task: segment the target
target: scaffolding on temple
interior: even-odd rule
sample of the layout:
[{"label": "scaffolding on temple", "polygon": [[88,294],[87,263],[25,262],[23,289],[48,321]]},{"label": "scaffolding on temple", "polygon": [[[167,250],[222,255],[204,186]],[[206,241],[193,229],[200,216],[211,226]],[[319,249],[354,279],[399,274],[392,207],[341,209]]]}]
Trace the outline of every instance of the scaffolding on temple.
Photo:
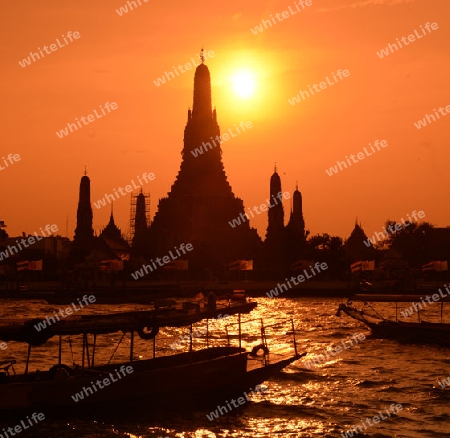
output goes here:
[{"label": "scaffolding on temple", "polygon": [[150,226],[150,193],[145,193],[141,191],[131,193],[130,213],[129,232],[128,230],[127,240],[132,247],[135,237],[140,238],[139,233],[143,232],[144,234]]}]

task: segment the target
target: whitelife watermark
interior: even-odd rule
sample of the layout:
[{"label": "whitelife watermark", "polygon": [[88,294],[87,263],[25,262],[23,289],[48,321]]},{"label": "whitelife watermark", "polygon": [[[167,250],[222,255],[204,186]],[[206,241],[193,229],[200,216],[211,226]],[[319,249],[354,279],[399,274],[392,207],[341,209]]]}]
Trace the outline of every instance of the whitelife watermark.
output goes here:
[{"label": "whitelife watermark", "polygon": [[[4,168],[0,163],[0,171],[4,170],[15,163],[21,160],[21,158],[19,154],[14,154],[14,156],[11,152],[6,159],[3,157],[2,156],[3,163],[5,166]],[[8,162],[9,160],[9,164]]]},{"label": "whitelife watermark", "polygon": [[[194,246],[190,243],[186,244],[182,243],[179,247],[175,247],[174,250],[178,256],[173,255],[172,251],[169,251],[169,255],[167,255],[161,258],[158,257],[155,259],[159,266],[160,267],[164,267],[164,265],[170,263],[170,262],[187,254],[186,250],[187,251],[192,251]],[[136,271],[130,275],[135,279],[133,280],[137,280],[150,272],[152,272],[158,268],[152,258],[149,265],[143,264],[141,269]],[[184,254],[180,254],[179,249],[182,253]]]},{"label": "whitelife watermark", "polygon": [[24,420],[21,420],[19,424],[12,427],[2,428],[3,432],[0,433],[0,438],[10,438],[23,431],[37,424],[41,421],[45,420],[45,415],[42,413],[38,413],[34,412],[31,416],[31,420],[29,416],[26,417],[27,425]]},{"label": "whitelife watermark", "polygon": [[[193,150],[191,152],[194,157],[201,155],[205,152],[207,152],[215,147],[219,146],[222,143],[229,140],[231,138],[237,137],[237,135],[241,134],[239,127],[235,124],[236,131],[236,135],[233,135],[233,128],[229,128],[228,131],[230,135],[223,133],[220,137],[219,135],[214,138],[210,136],[213,145],[209,142],[202,142],[202,145],[200,147]],[[246,122],[241,121],[240,124],[241,128],[245,133],[246,129],[250,129],[253,127],[252,123],[248,121]],[[216,143],[217,140],[217,145]]]},{"label": "whitelife watermark", "polygon": [[111,102],[106,102],[104,105],[108,113],[106,113],[102,105],[99,105],[102,115],[97,113],[96,109],[93,110],[95,117],[92,113],[85,117],[81,116],[80,118],[84,125],[83,126],[78,118],[75,118],[77,124],[68,122],[67,126],[69,127],[61,129],[59,132],[56,132],[56,135],[61,139],[69,135],[70,132],[74,132],[72,128],[73,126],[76,132],[80,128],[81,128],[110,113],[118,108],[118,104],[115,102],[109,103]]},{"label": "whitelife watermark", "polygon": [[430,124],[438,119],[440,119],[438,112],[439,111],[441,115],[445,116],[450,113],[450,105],[446,105],[445,110],[443,107],[439,107],[438,111],[435,110],[437,109],[432,109],[435,113],[435,115],[431,114],[425,114],[425,117],[414,124],[417,129],[420,129],[427,126],[427,121],[429,125]]},{"label": "whitelife watermark", "polygon": [[[219,416],[226,414],[233,409],[227,399],[225,403],[228,407],[218,405],[216,410],[211,412],[205,416],[210,420],[208,421],[212,421],[219,418]],[[243,392],[245,397],[238,397],[237,400],[233,399],[232,398],[231,403],[235,409],[240,406],[244,405],[247,401],[251,401],[246,392]],[[254,392],[264,394],[268,389],[267,387],[260,385],[256,385],[254,391],[250,387],[250,395],[254,394]]]},{"label": "whitelife watermark", "polygon": [[378,242],[382,241],[386,238],[391,234],[392,235],[401,230],[412,224],[414,221],[418,221],[418,218],[421,219],[425,217],[425,213],[422,211],[417,212],[413,211],[410,215],[415,219],[413,220],[407,213],[409,223],[405,221],[402,217],[401,220],[403,225],[399,223],[395,223],[394,228],[391,224],[387,228],[383,227],[384,232],[376,232],[372,237],[364,241],[364,244],[368,247],[375,244],[378,240]]},{"label": "whitelife watermark", "polygon": [[[116,197],[112,194],[107,194],[101,199],[96,202],[93,202],[94,206],[98,209],[107,205],[107,201],[110,205],[114,201],[119,199],[120,197],[117,191],[118,190],[121,196],[124,196],[128,193],[132,193],[133,189],[137,189],[143,186],[144,184],[139,176],[137,176],[138,181],[140,185],[136,185],[133,178],[130,184],[125,186],[125,188],[119,187],[117,190],[114,187],[113,191]],[[155,179],[155,173],[143,173],[142,179],[147,183]]]},{"label": "whitelife watermark", "polygon": [[289,192],[278,192],[277,196],[271,196],[274,203],[272,206],[271,202],[266,198],[266,204],[261,204],[258,211],[258,206],[256,206],[247,208],[249,215],[245,211],[244,213],[240,213],[239,217],[232,220],[228,222],[231,227],[234,228],[239,225],[246,222],[246,221],[250,220],[249,214],[253,218],[256,216],[253,214],[252,210],[254,210],[256,214],[260,214],[277,205],[282,202],[282,199],[289,199],[290,197]]},{"label": "whitelife watermark", "polygon": [[[180,64],[176,67],[172,65],[173,71],[168,71],[170,72],[165,71],[163,76],[153,81],[158,88],[161,85],[166,83],[166,77],[168,81],[174,78],[179,76],[178,69],[181,73],[185,73],[201,64],[195,62],[194,58],[191,58],[191,60],[183,65]],[[210,50],[209,52],[203,51],[201,57],[197,53],[197,57],[204,60],[215,57],[214,51]],[[185,70],[182,70],[184,66]]]},{"label": "whitelife watermark", "polygon": [[116,379],[112,373],[109,373],[109,377],[106,377],[101,380],[97,380],[95,383],[91,382],[92,385],[87,387],[82,387],[82,391],[76,394],[71,396],[74,401],[77,402],[84,399],[98,391],[98,389],[103,389],[111,384],[116,382],[120,380],[130,374],[134,372],[133,366],[128,366],[122,365],[119,371],[115,368],[115,373],[118,378]]},{"label": "whitelife watermark", "polygon": [[93,295],[84,295],[81,300],[84,302],[84,307],[79,298],[77,300],[80,307],[78,309],[75,303],[72,303],[71,306],[64,309],[61,309],[57,312],[53,312],[54,316],[49,316],[47,317],[36,325],[34,325],[35,329],[39,332],[60,320],[60,316],[63,319],[71,315],[75,312],[79,311],[90,304],[94,304],[97,298]]},{"label": "whitelife watermark", "polygon": [[307,7],[312,6],[312,0],[299,0],[294,3],[296,11],[289,5],[288,9],[280,13],[276,12],[274,18],[272,13],[270,16],[270,19],[262,20],[260,25],[255,26],[254,28],[250,29],[253,34],[256,35],[263,32],[266,29],[292,16],[297,14],[303,10]]},{"label": "whitelife watermark", "polygon": [[[19,65],[24,69],[27,65],[31,65],[31,61],[35,62],[45,56],[42,51],[43,49],[46,54],[50,54],[55,51],[69,44],[67,40],[68,38],[71,43],[75,40],[80,38],[80,33],[77,31],[73,32],[69,31],[66,36],[62,35],[63,40],[66,44],[61,44],[58,37],[56,40],[58,46],[54,43],[49,46],[43,46],[42,50],[39,46],[38,50],[41,56],[37,53],[30,52],[30,56],[29,56],[21,61],[18,61]],[[50,51],[47,49],[50,48]]]},{"label": "whitelife watermark", "polygon": [[[430,304],[437,302],[444,298],[448,296],[448,294],[442,292],[441,288],[438,288],[439,294],[436,293],[431,296],[427,295],[424,301],[423,297],[419,297],[421,301],[419,303],[415,302],[408,308],[405,309],[400,312],[405,319],[413,315],[414,313],[427,307],[426,300]],[[444,284],[445,289],[450,295],[450,291],[446,284]],[[423,308],[422,306],[423,303]]]},{"label": "whitelife watermark", "polygon": [[337,161],[336,166],[332,167],[325,171],[329,176],[333,176],[333,174],[337,174],[339,170],[347,169],[347,164],[348,162],[348,166],[351,166],[353,160],[353,163],[357,163],[358,161],[362,161],[363,159],[376,153],[376,148],[378,152],[382,149],[379,148],[385,148],[389,145],[386,140],[376,140],[373,147],[369,142],[372,153],[368,152],[366,147],[363,148],[364,152],[358,152],[356,155],[352,154],[350,156],[350,160],[347,155],[345,158],[347,161],[347,163],[345,161]]},{"label": "whitelife watermark", "polygon": [[450,377],[447,378],[442,380],[443,381],[438,381],[438,382],[442,389],[443,389],[448,386],[450,385]]},{"label": "whitelife watermark", "polygon": [[345,339],[340,342],[341,345],[337,345],[333,348],[327,348],[323,353],[316,355],[311,359],[305,361],[305,366],[309,369],[312,367],[316,367],[320,364],[325,364],[330,358],[334,358],[338,354],[342,353],[343,351],[351,349],[355,345],[367,339],[363,333],[353,335],[352,337],[349,336]]},{"label": "whitelife watermark", "polygon": [[5,342],[1,342],[0,345],[0,349],[2,350],[6,350],[7,348],[7,344]]},{"label": "whitelife watermark", "polygon": [[[415,28],[414,32],[406,37],[404,36],[400,38],[404,45],[406,46],[415,41],[422,38],[427,35],[431,33],[432,30],[437,30],[439,25],[435,22],[431,23],[427,22],[424,26],[420,25],[421,30],[423,35],[420,35]],[[392,44],[388,43],[387,47],[376,53],[380,58],[387,57],[390,53],[394,53],[394,47],[396,51],[403,47],[401,41],[400,43],[399,38],[396,38],[397,43]],[[426,33],[425,28],[427,31]]]},{"label": "whitelife watermark", "polygon": [[[117,14],[120,16],[122,16],[127,13],[138,7],[137,3],[140,5],[138,6],[142,6],[141,0],[137,0],[135,1],[127,1],[127,4],[126,4],[118,9],[116,9]],[[149,0],[142,0],[145,3],[149,2]],[[129,6],[129,10],[128,8]]]},{"label": "whitelife watermark", "polygon": [[[285,278],[286,283],[281,283],[283,284],[278,283],[276,287],[265,294],[270,298],[277,296],[287,290],[289,285],[289,289],[292,289],[291,280],[296,286],[308,279],[314,278],[314,276],[327,269],[328,269],[327,263],[323,262],[322,263],[316,262],[314,266],[315,267],[309,266],[311,275],[308,274],[309,271],[303,270],[304,276],[302,273],[296,277],[292,276],[289,280]],[[279,292],[276,290],[279,289]]]},{"label": "whitelife watermark", "polygon": [[[313,88],[317,93],[333,85],[339,81],[336,77],[337,75],[341,81],[346,77],[351,76],[349,70],[345,69],[343,70],[339,69],[335,75],[333,71],[331,74],[335,82],[330,81],[327,75],[326,77],[326,81],[327,82],[323,81],[318,84],[314,83],[312,87],[308,85],[309,91],[311,94],[311,96],[314,95],[314,91],[311,89]],[[299,90],[299,93],[287,101],[293,106],[302,101],[306,100],[306,97],[310,98],[310,94],[306,91]]]},{"label": "whitelife watermark", "polygon": [[45,227],[45,232],[41,227],[40,230],[43,237],[41,237],[34,231],[35,238],[34,236],[29,236],[26,238],[21,238],[20,242],[16,239],[17,246],[15,245],[8,245],[5,251],[0,251],[0,261],[4,260],[3,259],[18,253],[22,248],[22,244],[26,248],[32,245],[38,241],[42,240],[46,237],[48,237],[53,233],[57,232],[58,228],[55,224],[51,225],[47,224]]},{"label": "whitelife watermark", "polygon": [[403,406],[400,404],[396,404],[394,403],[390,405],[390,408],[384,410],[388,416],[384,416],[382,412],[378,411],[379,417],[378,415],[374,416],[371,420],[368,418],[363,419],[361,422],[355,425],[351,426],[349,430],[340,434],[344,438],[349,438],[354,436],[367,430],[368,426],[373,426],[379,423],[383,420],[385,420],[391,417],[391,414],[396,416],[399,411],[403,410]]}]

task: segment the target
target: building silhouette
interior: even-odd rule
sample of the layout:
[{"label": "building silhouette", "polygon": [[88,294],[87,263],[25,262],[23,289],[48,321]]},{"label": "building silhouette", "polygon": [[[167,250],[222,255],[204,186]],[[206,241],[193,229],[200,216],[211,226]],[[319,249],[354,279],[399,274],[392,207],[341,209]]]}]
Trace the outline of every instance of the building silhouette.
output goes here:
[{"label": "building silhouette", "polygon": [[150,254],[148,246],[146,244],[146,238],[148,231],[150,222],[149,218],[150,210],[149,202],[150,196],[143,193],[142,188],[137,196],[132,194],[130,214],[131,243],[133,256],[144,256]]},{"label": "building silhouette", "polygon": [[70,254],[71,261],[75,263],[80,263],[88,261],[94,263],[106,260],[127,260],[130,256],[130,247],[122,235],[121,230],[115,225],[112,207],[111,208],[110,220],[98,236],[94,235],[93,224],[93,213],[91,205],[91,198],[90,179],[85,172],[80,182],[79,198],[77,212],[77,223],[73,242]]},{"label": "building silhouette", "polygon": [[4,221],[0,220],[0,241],[5,240],[7,237],[8,239],[8,234],[5,229],[8,226],[6,226]]},{"label": "building silhouette", "polygon": [[286,253],[286,232],[284,222],[284,208],[282,204],[282,190],[281,179],[275,166],[274,172],[270,179],[268,219],[268,223],[264,245],[264,250],[261,267],[268,272],[276,272],[283,271],[286,267],[287,260]]},{"label": "building silhouette", "polygon": [[305,247],[306,241],[305,224],[303,216],[303,209],[302,196],[297,186],[291,198],[292,204],[289,222],[285,226],[284,212],[284,208],[282,204],[283,194],[281,180],[276,167],[270,179],[270,185],[269,192],[270,194],[268,216],[268,223],[264,245],[264,249],[258,264],[260,270],[264,271],[269,278],[272,275],[277,276],[289,270],[292,264],[305,256]]},{"label": "building silhouette", "polygon": [[282,204],[282,191],[281,180],[276,167],[270,181],[270,201],[268,213],[268,224],[265,242],[268,245],[276,247],[277,246],[281,246],[284,237],[284,208]]},{"label": "building silhouette", "polygon": [[110,258],[125,260],[128,260],[130,256],[130,247],[126,241],[122,236],[121,230],[117,226],[114,221],[113,213],[113,209],[111,206],[111,211],[110,218],[109,222],[99,235],[99,237],[110,251]]},{"label": "building silhouette", "polygon": [[362,260],[373,260],[376,256],[376,252],[375,248],[371,245],[367,246],[364,242],[367,242],[368,238],[363,229],[360,222],[355,221],[355,226],[345,244],[345,249],[347,260],[351,263]]},{"label": "building silhouette", "polygon": [[[224,269],[228,263],[237,259],[252,259],[261,243],[256,230],[250,227],[244,211],[243,201],[235,196],[227,179],[222,160],[222,150],[220,146],[220,128],[217,121],[217,113],[212,108],[210,73],[202,55],[200,64],[195,71],[193,103],[192,110],[188,110],[187,123],[184,132],[184,144],[180,169],[167,197],[160,199],[157,210],[150,228],[148,242],[153,256],[164,256],[177,245],[191,243],[194,249],[189,255],[189,269],[200,274],[212,274]],[[234,218],[243,218],[242,223],[234,227],[230,225]],[[195,149],[203,146],[205,152],[195,155]]]},{"label": "building silhouette", "polygon": [[79,198],[77,212],[77,222],[72,249],[72,257],[76,260],[83,260],[92,248],[94,241],[93,218],[93,214],[91,205],[90,188],[90,181],[86,171],[80,182],[79,193]]},{"label": "building silhouette", "polygon": [[298,183],[293,194],[291,212],[289,221],[286,227],[287,253],[288,263],[291,264],[305,256],[304,253],[306,241],[305,223],[303,213],[303,206],[302,195],[298,189]]}]

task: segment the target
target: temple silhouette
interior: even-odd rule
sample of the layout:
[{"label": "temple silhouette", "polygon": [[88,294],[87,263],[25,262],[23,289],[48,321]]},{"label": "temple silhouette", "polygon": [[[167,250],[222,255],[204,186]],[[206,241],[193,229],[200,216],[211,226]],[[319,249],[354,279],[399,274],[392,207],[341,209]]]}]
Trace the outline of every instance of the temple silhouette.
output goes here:
[{"label": "temple silhouette", "polygon": [[[285,219],[284,208],[281,202],[273,203],[274,204],[268,211],[268,223],[267,230],[262,251],[257,258],[257,268],[265,273],[265,277],[277,276],[289,270],[291,265],[298,260],[305,257],[305,252],[306,236],[302,197],[297,185],[295,190],[290,198],[291,202],[291,209],[289,221],[285,226]],[[270,185],[269,189],[271,206],[273,200],[279,199],[279,194],[283,193],[281,180],[276,167],[270,179]]]},{"label": "temple silhouette", "polygon": [[122,235],[121,231],[114,222],[113,211],[111,206],[110,220],[97,237],[94,233],[93,226],[93,213],[91,205],[91,196],[90,179],[85,171],[80,182],[78,207],[77,210],[77,225],[75,230],[75,234],[70,254],[72,263],[79,263],[89,261],[93,262],[105,260],[129,260],[131,249]]},{"label": "temple silhouette", "polygon": [[74,239],[72,247],[72,257],[76,260],[83,260],[93,247],[94,243],[93,216],[91,201],[90,180],[85,170],[84,176],[81,178],[79,190],[79,198],[77,212],[77,226],[76,226]]},{"label": "temple silhouette", "polygon": [[[290,199],[291,207],[289,222],[285,225],[285,215],[282,199],[282,183],[276,167],[270,179],[267,232],[263,243],[256,230],[249,225],[250,216],[245,212],[243,201],[235,196],[227,179],[222,160],[222,150],[220,146],[220,129],[217,119],[217,112],[212,107],[210,72],[205,64],[202,51],[201,62],[196,69],[194,79],[193,107],[188,110],[180,169],[167,197],[160,199],[153,220],[150,221],[149,195],[142,192],[132,195],[130,214],[130,234],[127,243],[116,225],[111,211],[110,221],[98,237],[94,235],[90,188],[90,180],[86,173],[81,177],[77,215],[77,224],[71,253],[74,261],[78,262],[108,259],[128,260],[131,255],[131,265],[166,255],[182,244],[191,244],[194,248],[187,256],[191,278],[204,278],[212,276],[223,276],[233,263],[252,260],[254,269],[270,276],[282,274],[296,261],[304,255],[306,236],[303,214],[302,196],[297,187]],[[205,148],[204,153],[199,154],[195,151],[202,144]],[[236,218],[241,218],[238,224],[231,225]],[[157,277],[162,274],[158,270]]]},{"label": "temple silhouette", "polygon": [[[450,263],[450,227],[438,228],[427,222],[410,223],[399,231],[374,245],[358,221],[347,240],[326,233],[309,236],[303,213],[303,198],[297,184],[290,197],[289,219],[285,225],[287,214],[286,203],[281,202],[282,182],[276,165],[268,185],[269,204],[267,210],[268,223],[264,242],[249,222],[254,216],[251,208],[244,208],[244,202],[234,195],[224,169],[217,112],[212,105],[210,72],[205,64],[202,50],[201,62],[195,70],[192,110],[188,109],[179,172],[167,195],[159,200],[153,220],[150,215],[150,195],[141,191],[131,195],[130,221],[130,233],[125,237],[115,223],[112,208],[108,224],[96,233],[93,228],[93,212],[91,204],[91,181],[85,170],[80,180],[76,227],[73,242],[59,235],[46,237],[29,248],[13,249],[20,239],[27,237],[24,231],[21,236],[9,236],[4,221],[0,220],[0,278],[20,282],[26,270],[35,271],[36,262],[43,262],[44,275],[53,278],[62,277],[65,282],[92,283],[105,279],[129,281],[131,272],[156,259],[179,253],[180,265],[170,262],[171,266],[161,266],[145,276],[145,280],[166,279],[282,279],[291,272],[300,271],[314,261],[326,262],[330,267],[321,278],[347,280],[350,274],[349,265],[376,261],[379,270],[415,269],[416,275],[448,281],[448,268],[443,269],[444,263]],[[233,276],[232,270],[246,270],[241,266],[253,266],[253,276]],[[181,256],[177,249],[184,245],[193,245],[193,250]],[[395,221],[389,220],[386,225],[396,225]],[[37,278],[32,271],[28,278]],[[187,268],[190,272],[176,273]]]},{"label": "temple silhouette", "polygon": [[[212,141],[218,142],[220,134],[216,110],[212,108],[210,72],[201,56],[202,63],[195,70],[193,101],[192,111],[188,109],[187,122],[184,132],[184,144],[180,169],[167,197],[160,199],[153,221],[149,227],[147,241],[151,256],[161,256],[182,243],[191,243],[194,248],[189,258],[190,270],[214,272],[233,260],[253,258],[260,248],[262,243],[256,229],[250,227],[247,221],[234,228],[228,223],[245,212],[243,201],[235,196],[227,179],[222,160],[222,150],[220,145],[212,147]],[[212,148],[201,155],[195,156],[191,152],[204,143]]]}]

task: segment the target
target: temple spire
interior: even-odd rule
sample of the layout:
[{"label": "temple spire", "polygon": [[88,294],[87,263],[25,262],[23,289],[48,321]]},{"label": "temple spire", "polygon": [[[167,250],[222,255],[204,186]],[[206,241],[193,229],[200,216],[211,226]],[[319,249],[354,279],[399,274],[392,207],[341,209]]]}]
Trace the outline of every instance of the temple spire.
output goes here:
[{"label": "temple spire", "polygon": [[81,179],[79,189],[79,198],[77,212],[77,222],[73,245],[73,253],[78,257],[84,257],[90,250],[92,246],[94,233],[93,226],[93,214],[90,201],[90,180],[86,173],[86,169],[84,175]]},{"label": "temple spire", "polygon": [[205,59],[204,52],[203,46],[201,50],[200,60],[203,65],[204,63]]},{"label": "temple spire", "polygon": [[197,66],[194,78],[194,94],[192,110],[192,117],[195,118],[199,116],[208,118],[212,116],[212,109],[211,88],[210,73],[208,67],[204,64],[205,56],[203,48],[200,56],[201,64]]}]

